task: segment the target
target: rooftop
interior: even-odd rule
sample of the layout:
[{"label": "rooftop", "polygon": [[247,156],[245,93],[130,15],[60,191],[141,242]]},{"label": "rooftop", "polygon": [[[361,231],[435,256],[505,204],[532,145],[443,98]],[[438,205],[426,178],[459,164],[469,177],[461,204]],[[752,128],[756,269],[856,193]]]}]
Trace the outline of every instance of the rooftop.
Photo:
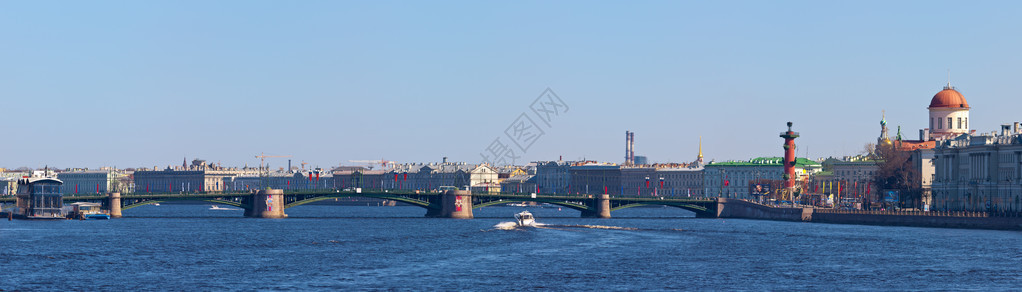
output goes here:
[{"label": "rooftop", "polygon": [[[715,162],[706,165],[707,167],[720,166],[783,166],[783,157],[759,157],[746,161],[737,161]],[[806,158],[796,158],[795,166],[803,168],[808,167],[821,167],[821,164]]]}]

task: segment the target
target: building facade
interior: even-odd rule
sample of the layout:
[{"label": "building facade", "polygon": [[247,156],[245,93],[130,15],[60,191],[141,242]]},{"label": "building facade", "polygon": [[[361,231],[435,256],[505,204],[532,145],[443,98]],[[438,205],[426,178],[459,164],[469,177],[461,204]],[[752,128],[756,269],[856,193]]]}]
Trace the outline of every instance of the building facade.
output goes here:
[{"label": "building facade", "polygon": [[[761,157],[745,161],[712,162],[706,165],[703,174],[704,180],[703,187],[705,196],[712,197],[720,197],[746,199],[756,199],[749,191],[749,183],[765,180],[784,180],[783,157]],[[795,158],[796,185],[804,189],[807,187],[809,175],[822,171],[822,165],[814,161],[804,158]]]},{"label": "building facade", "polygon": [[567,194],[569,185],[571,184],[571,173],[570,168],[573,162],[561,161],[544,161],[542,162],[536,162],[535,182],[538,188],[538,193],[549,194]]},{"label": "building facade", "polygon": [[111,171],[75,171],[73,172],[62,172],[57,174],[57,178],[63,182],[60,189],[61,193],[66,195],[97,194],[104,194],[110,192],[112,180],[115,176],[111,175]]},{"label": "building facade", "polygon": [[1007,125],[1003,126],[1000,134],[980,135],[963,135],[953,139],[941,141],[934,150],[935,174],[932,186],[932,205],[930,209],[952,211],[972,211],[1017,212],[1022,211],[1022,130],[1016,122],[1014,129]]},{"label": "building facade", "polygon": [[570,167],[570,183],[568,189],[569,194],[598,194],[621,195],[623,188],[621,182],[622,174],[620,166],[613,164],[609,164],[588,163]]}]

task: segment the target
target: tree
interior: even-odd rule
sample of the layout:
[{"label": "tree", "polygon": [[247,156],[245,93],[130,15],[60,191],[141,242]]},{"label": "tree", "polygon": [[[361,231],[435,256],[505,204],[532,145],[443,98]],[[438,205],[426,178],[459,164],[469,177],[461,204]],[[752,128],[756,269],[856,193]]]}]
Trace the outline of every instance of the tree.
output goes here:
[{"label": "tree", "polygon": [[878,187],[881,191],[899,191],[899,203],[904,206],[908,203],[913,206],[921,200],[921,196],[919,172],[914,166],[913,156],[911,151],[905,151],[898,149],[893,145],[878,145],[875,154],[878,160],[877,164],[878,169],[874,177],[874,185]]}]

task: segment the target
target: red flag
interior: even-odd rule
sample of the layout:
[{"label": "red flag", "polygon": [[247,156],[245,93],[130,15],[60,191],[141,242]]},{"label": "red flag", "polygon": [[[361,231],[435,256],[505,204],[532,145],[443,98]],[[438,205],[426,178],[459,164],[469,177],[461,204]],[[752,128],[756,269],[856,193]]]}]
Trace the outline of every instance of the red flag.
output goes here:
[{"label": "red flag", "polygon": [[100,187],[98,183],[96,186],[96,193],[99,193],[100,191]]},{"label": "red flag", "polygon": [[645,183],[647,188],[649,188],[650,184],[650,182],[648,178],[647,177]]},{"label": "red flag", "polygon": [[724,186],[729,186],[729,180],[725,180],[724,182]]},{"label": "red flag", "polygon": [[79,186],[80,185],[76,184],[75,191],[76,195],[79,191]]},{"label": "red flag", "polygon": [[663,188],[664,186],[664,180],[660,180],[660,188]]},{"label": "red flag", "polygon": [[318,182],[320,177],[320,173],[318,171],[316,174],[316,181]]},{"label": "red flag", "polygon": [[605,191],[604,189],[604,194],[607,194],[608,192],[608,187],[606,186],[604,187]]},{"label": "red flag", "polygon": [[311,183],[312,179],[312,174],[310,173],[308,177],[308,178]]},{"label": "red flag", "polygon": [[[398,175],[396,172],[394,175],[394,181],[398,181]],[[318,178],[318,175],[317,176]]]},{"label": "red flag", "polygon": [[408,175],[409,174],[405,173],[403,175],[403,180],[407,181],[407,177]]}]

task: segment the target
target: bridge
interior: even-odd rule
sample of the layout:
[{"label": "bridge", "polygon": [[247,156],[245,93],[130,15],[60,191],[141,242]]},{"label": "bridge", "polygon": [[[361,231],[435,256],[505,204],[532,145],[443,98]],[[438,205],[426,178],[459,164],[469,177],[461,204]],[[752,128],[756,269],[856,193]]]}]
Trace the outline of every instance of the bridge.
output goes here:
[{"label": "bridge", "polygon": [[[109,210],[113,218],[121,217],[123,210],[151,204],[173,201],[202,201],[242,208],[246,217],[269,218],[286,218],[286,209],[320,201],[354,197],[383,199],[396,201],[424,208],[426,217],[459,218],[466,219],[474,218],[471,210],[500,204],[532,202],[551,204],[580,211],[582,217],[610,218],[612,211],[633,207],[654,205],[675,207],[695,212],[697,217],[719,218],[722,200],[712,198],[619,197],[605,195],[507,194],[473,194],[467,191],[423,192],[386,190],[364,191],[316,190],[310,191],[288,191],[274,189],[245,192],[221,193],[110,193],[105,195],[85,196],[63,196],[64,203],[83,202],[95,202],[102,203],[105,209]],[[0,203],[11,203],[15,201],[14,197],[0,198]]]}]

